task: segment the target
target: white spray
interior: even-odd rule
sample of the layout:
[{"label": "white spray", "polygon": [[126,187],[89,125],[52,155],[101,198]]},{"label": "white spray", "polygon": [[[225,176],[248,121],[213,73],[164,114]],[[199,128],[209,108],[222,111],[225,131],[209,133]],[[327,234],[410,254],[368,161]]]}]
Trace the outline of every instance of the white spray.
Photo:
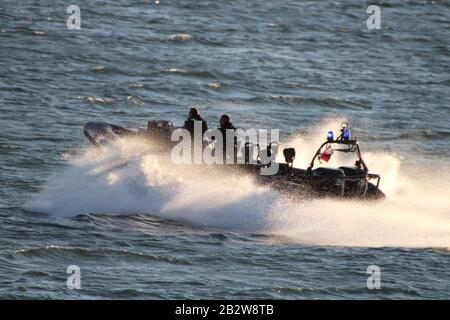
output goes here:
[{"label": "white spray", "polygon": [[[368,202],[324,199],[298,203],[289,200],[276,192],[257,185],[251,176],[232,176],[213,170],[206,171],[194,166],[190,169],[174,166],[164,156],[149,151],[153,148],[142,140],[124,139],[106,147],[98,148],[89,148],[82,154],[68,160],[70,164],[63,173],[50,179],[43,189],[26,207],[32,210],[65,217],[85,213],[99,213],[122,214],[146,213],[165,218],[176,219],[199,225],[235,230],[256,231],[282,235],[298,243],[321,245],[354,246],[370,246],[437,247],[450,248],[450,189],[441,187],[450,179],[442,173],[437,177],[418,172],[407,175],[401,171],[399,156],[383,153],[365,153],[365,159],[371,171],[382,174],[381,188],[387,195],[387,199],[379,202]],[[317,130],[320,134],[298,137],[284,146],[295,146],[298,150],[295,166],[306,167],[320,142],[324,132],[331,128],[336,129],[336,123],[328,123]],[[342,160],[338,156],[328,165],[335,166]]]}]

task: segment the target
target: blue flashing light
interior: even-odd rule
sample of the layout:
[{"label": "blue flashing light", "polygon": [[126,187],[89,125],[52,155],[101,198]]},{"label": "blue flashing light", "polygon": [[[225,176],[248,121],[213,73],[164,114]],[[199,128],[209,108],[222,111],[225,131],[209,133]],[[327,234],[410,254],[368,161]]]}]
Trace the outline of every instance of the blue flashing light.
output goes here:
[{"label": "blue flashing light", "polygon": [[348,130],[344,130],[343,135],[343,139],[347,141],[350,139],[350,131]]},{"label": "blue flashing light", "polygon": [[332,141],[334,140],[334,136],[333,131],[329,131],[327,135],[327,141],[331,142]]}]

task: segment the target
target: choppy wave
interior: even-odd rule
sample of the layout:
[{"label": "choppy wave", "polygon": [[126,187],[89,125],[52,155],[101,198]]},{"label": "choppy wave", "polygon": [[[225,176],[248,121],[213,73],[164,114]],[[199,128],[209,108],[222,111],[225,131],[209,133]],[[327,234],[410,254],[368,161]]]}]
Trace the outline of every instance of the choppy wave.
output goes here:
[{"label": "choppy wave", "polygon": [[171,35],[167,38],[171,41],[176,42],[183,41],[187,41],[193,39],[193,36],[187,33],[181,33],[177,34]]},{"label": "choppy wave", "polygon": [[[449,1],[374,1],[382,8],[382,30],[367,30],[365,24],[367,3],[352,0],[334,1],[181,1],[125,0],[81,1],[81,30],[67,30],[66,1],[27,1],[1,0],[0,21],[0,61],[0,192],[0,259],[1,297],[13,299],[90,298],[226,299],[321,298],[448,298],[449,272],[448,234],[448,161],[450,156],[448,128],[450,112],[448,63]],[[236,126],[279,127],[293,138],[285,143],[297,146],[297,166],[309,161],[318,141],[334,124],[316,125],[330,117],[345,117],[360,139],[371,169],[382,174],[381,186],[389,197],[385,202],[370,204],[329,200],[295,203],[242,177],[232,177],[225,185],[219,173],[209,177],[169,170],[155,153],[140,155],[148,147],[145,143],[130,141],[97,151],[86,148],[82,128],[87,121],[104,121],[127,126],[140,126],[153,117],[167,118],[181,124],[190,106],[198,105],[212,128],[221,114],[230,113]],[[82,266],[84,290],[61,290],[65,285],[65,267],[69,262]],[[376,263],[382,267],[383,289],[374,291],[365,288],[366,266]],[[138,253],[180,259],[179,263],[162,262]],[[202,184],[212,185],[205,193]]]},{"label": "choppy wave", "polygon": [[333,97],[320,98],[312,97],[308,97],[297,95],[271,95],[269,96],[259,96],[247,98],[232,98],[235,103],[253,104],[254,103],[282,103],[299,106],[300,105],[305,105],[327,107],[335,108],[340,109],[372,109],[370,102],[366,101],[346,99]]},{"label": "choppy wave", "polygon": [[208,71],[198,70],[189,70],[172,67],[170,68],[165,69],[165,72],[182,76],[191,77],[205,78],[209,78],[216,79],[217,77],[218,76],[213,73]]},{"label": "choppy wave", "polygon": [[49,245],[51,246],[38,247],[23,249],[19,249],[14,252],[15,254],[20,255],[33,257],[46,256],[55,256],[70,257],[74,258],[78,257],[82,258],[89,257],[99,259],[105,258],[106,260],[110,255],[114,255],[117,258],[125,258],[142,259],[146,260],[176,264],[184,264],[189,265],[189,262],[181,259],[172,257],[153,254],[148,254],[148,253],[122,249],[98,248],[93,249],[89,248]]},{"label": "choppy wave", "polygon": [[81,100],[85,100],[91,104],[107,105],[111,105],[116,103],[116,101],[114,99],[105,97],[91,96],[76,96],[75,99]]}]

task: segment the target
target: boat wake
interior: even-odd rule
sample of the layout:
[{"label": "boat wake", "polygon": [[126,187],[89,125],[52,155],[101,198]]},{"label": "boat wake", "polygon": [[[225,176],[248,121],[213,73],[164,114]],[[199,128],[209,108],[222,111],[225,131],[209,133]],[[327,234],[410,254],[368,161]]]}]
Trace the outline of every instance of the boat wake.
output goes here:
[{"label": "boat wake", "polygon": [[[69,217],[81,214],[128,214],[145,213],[168,219],[173,219],[201,226],[281,235],[293,242],[316,245],[353,246],[379,247],[384,246],[450,248],[450,190],[442,188],[442,181],[450,181],[448,176],[435,177],[423,172],[408,169],[408,174],[401,171],[401,159],[394,154],[371,152],[365,152],[366,161],[371,169],[382,176],[381,185],[388,198],[379,202],[324,199],[297,203],[270,189],[257,185],[252,177],[233,175],[216,170],[206,171],[194,166],[188,171],[173,165],[146,142],[135,138],[128,138],[100,148],[88,147],[81,153],[66,160],[70,163],[63,172],[51,178],[38,194],[25,206],[32,211],[43,212],[60,217]],[[314,152],[313,147],[317,145],[313,135],[296,137],[287,144],[301,150],[294,164],[304,168]],[[325,132],[331,127],[327,123],[325,131],[321,127],[319,132]]]}]

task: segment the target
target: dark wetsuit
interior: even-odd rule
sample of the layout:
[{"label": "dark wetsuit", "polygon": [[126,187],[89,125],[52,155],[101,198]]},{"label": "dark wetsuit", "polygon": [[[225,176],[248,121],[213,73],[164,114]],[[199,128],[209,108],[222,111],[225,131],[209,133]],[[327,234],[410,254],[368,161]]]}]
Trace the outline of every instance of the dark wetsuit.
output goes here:
[{"label": "dark wetsuit", "polygon": [[189,131],[191,136],[192,143],[191,148],[191,156],[193,160],[194,158],[194,144],[195,140],[194,135],[195,122],[197,121],[201,121],[202,125],[202,153],[204,148],[205,147],[207,142],[203,141],[203,134],[208,130],[208,126],[206,121],[200,116],[193,116],[188,118],[187,118],[184,123],[183,128]]},{"label": "dark wetsuit", "polygon": [[202,135],[208,130],[208,126],[206,121],[202,118],[199,116],[194,116],[187,119],[186,119],[184,123],[183,128],[187,130],[191,133],[192,139],[194,136],[194,127],[195,121],[201,121],[202,123]]},{"label": "dark wetsuit", "polygon": [[[224,160],[226,159],[226,155],[227,139],[227,130],[231,130],[235,131],[236,129],[231,122],[230,122],[222,126],[217,129],[220,130],[222,134],[223,140],[223,154]],[[237,137],[234,137],[234,142],[233,146],[234,146],[233,150],[234,158],[236,158],[237,150]]]}]

